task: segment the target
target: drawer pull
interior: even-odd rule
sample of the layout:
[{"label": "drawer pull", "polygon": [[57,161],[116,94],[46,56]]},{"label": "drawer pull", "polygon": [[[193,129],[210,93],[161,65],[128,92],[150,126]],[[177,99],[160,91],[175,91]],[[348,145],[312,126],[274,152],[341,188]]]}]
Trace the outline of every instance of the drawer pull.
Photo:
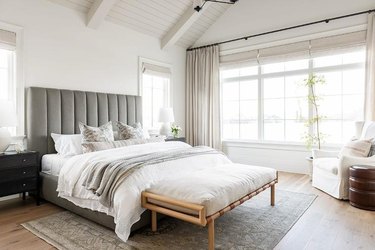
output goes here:
[{"label": "drawer pull", "polygon": [[26,186],[25,182],[24,184],[22,184],[23,187],[27,187]]},{"label": "drawer pull", "polygon": [[26,171],[23,171],[23,174],[26,174]]},{"label": "drawer pull", "polygon": [[24,159],[21,161],[25,162],[28,160]]}]

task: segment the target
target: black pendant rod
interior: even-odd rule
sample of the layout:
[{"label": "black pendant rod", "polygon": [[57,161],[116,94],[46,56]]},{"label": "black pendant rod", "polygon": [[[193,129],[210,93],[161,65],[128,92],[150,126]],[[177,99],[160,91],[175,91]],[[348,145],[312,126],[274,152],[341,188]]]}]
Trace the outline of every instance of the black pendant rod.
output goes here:
[{"label": "black pendant rod", "polygon": [[187,51],[190,51],[207,47],[224,44],[238,41],[243,40],[247,40],[251,38],[267,35],[271,34],[285,31],[294,29],[313,25],[323,23],[328,23],[331,21],[347,18],[351,17],[365,14],[369,14],[373,12],[375,12],[375,9],[370,9],[372,10],[363,11],[345,15],[335,17],[321,20],[302,24],[285,28],[270,31],[256,34],[238,38],[227,40],[220,42],[202,46],[187,49]]}]

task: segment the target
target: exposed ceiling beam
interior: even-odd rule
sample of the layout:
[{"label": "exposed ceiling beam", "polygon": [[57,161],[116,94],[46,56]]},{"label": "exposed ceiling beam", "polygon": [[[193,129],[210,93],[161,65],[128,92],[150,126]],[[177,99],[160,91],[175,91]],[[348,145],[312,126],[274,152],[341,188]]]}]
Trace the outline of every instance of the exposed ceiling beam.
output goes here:
[{"label": "exposed ceiling beam", "polygon": [[173,26],[161,40],[161,45],[162,49],[175,44],[185,33],[193,24],[209,7],[212,3],[210,2],[206,2],[205,6],[198,12],[192,7],[190,7],[174,26]]},{"label": "exposed ceiling beam", "polygon": [[105,18],[108,14],[111,9],[117,1],[118,0],[95,0],[90,9],[87,15],[87,26],[90,28],[97,29],[104,20]]}]

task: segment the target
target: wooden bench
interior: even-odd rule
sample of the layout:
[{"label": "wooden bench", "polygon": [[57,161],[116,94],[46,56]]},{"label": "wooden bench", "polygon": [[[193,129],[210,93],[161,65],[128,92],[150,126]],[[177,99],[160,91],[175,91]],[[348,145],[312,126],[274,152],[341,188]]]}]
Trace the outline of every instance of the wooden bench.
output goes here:
[{"label": "wooden bench", "polygon": [[152,214],[151,223],[153,232],[157,230],[157,213],[159,213],[179,219],[188,222],[205,227],[206,225],[208,228],[208,249],[211,250],[215,249],[214,236],[214,220],[231,210],[265,190],[269,188],[271,193],[270,200],[271,206],[275,206],[275,184],[279,181],[276,173],[276,179],[255,190],[209,216],[206,216],[206,207],[203,205],[186,202],[150,192],[146,191],[142,192],[142,196],[141,201],[144,208],[151,210]]}]

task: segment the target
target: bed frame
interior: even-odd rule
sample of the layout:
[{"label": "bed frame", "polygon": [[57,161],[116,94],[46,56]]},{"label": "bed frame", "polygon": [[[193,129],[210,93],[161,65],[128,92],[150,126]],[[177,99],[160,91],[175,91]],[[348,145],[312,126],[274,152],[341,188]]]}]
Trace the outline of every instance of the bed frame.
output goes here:
[{"label": "bed frame", "polygon": [[[80,133],[79,126],[80,121],[92,126],[99,126],[110,121],[119,121],[131,125],[137,122],[142,122],[142,101],[140,96],[101,93],[47,88],[31,87],[27,89],[26,102],[26,123],[27,145],[29,150],[38,151],[41,158],[44,154],[56,153],[53,141],[51,137],[51,133],[67,134],[75,134]],[[56,192],[57,182],[57,178],[53,176],[41,173],[41,178],[41,196],[46,200],[57,205],[107,227],[112,228],[115,226],[113,217],[87,209],[83,209],[64,199],[58,197]],[[144,213],[140,221],[133,225],[132,230],[138,229],[149,224],[150,213]]]},{"label": "bed frame", "polygon": [[[151,223],[152,231],[157,231],[157,213],[160,213],[169,216],[204,227],[207,226],[208,228],[208,250],[215,250],[214,231],[214,221],[219,217],[260,193],[270,187],[271,194],[270,199],[271,206],[275,206],[275,185],[278,181],[278,173],[276,179],[236,201],[232,203],[226,207],[209,216],[206,216],[206,211],[204,206],[197,204],[190,203],[174,199],[160,195],[145,191],[142,194],[141,203],[142,201],[142,207],[149,209],[151,212]],[[183,209],[187,209],[195,212],[197,216],[172,209],[169,207],[175,207]],[[161,202],[168,205],[168,207],[158,205],[152,202],[153,200],[156,201]]]}]

